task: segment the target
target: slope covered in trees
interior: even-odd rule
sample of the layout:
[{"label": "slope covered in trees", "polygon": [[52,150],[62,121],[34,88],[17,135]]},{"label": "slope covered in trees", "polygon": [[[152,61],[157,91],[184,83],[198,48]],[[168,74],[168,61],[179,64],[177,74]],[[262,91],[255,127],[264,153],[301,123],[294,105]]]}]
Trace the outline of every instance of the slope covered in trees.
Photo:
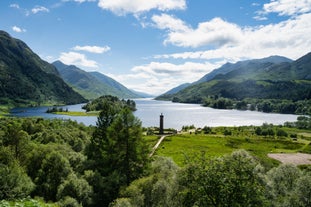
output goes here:
[{"label": "slope covered in trees", "polygon": [[[205,76],[197,82],[186,88],[174,94],[163,94],[156,99],[171,100],[175,102],[200,103],[214,108],[237,108],[238,102],[244,101],[246,105],[253,104],[253,110],[258,109],[259,104],[261,104],[265,101],[272,105],[275,102],[284,102],[282,108],[292,108],[289,110],[278,110],[279,106],[270,111],[285,113],[298,113],[311,114],[311,108],[304,109],[305,112],[302,112],[301,105],[308,105],[307,100],[311,100],[311,78],[310,74],[311,68],[311,52],[295,61],[291,61],[287,59],[279,57],[270,58],[259,60],[239,62],[235,64],[227,64]],[[218,102],[223,102],[226,101],[226,106],[222,105],[218,107]]]},{"label": "slope covered in trees", "polygon": [[0,31],[0,104],[7,105],[7,104],[18,105],[31,105],[54,104],[70,104],[81,103],[87,101],[83,97],[66,84],[59,75],[55,67],[44,61],[37,55],[23,42],[17,39],[12,38],[10,35],[3,31]]},{"label": "slope covered in trees", "polygon": [[87,72],[73,65],[67,65],[59,61],[52,63],[57,69],[63,79],[77,91],[81,94],[88,99],[94,99],[104,95],[109,95],[116,96],[120,98],[138,98],[139,96],[128,89],[124,86],[113,79],[105,75],[98,72]]}]

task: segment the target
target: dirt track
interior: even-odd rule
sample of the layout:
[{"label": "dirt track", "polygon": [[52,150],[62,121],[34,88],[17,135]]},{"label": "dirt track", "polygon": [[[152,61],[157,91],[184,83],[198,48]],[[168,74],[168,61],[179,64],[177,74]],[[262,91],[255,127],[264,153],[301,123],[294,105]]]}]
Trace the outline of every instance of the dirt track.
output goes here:
[{"label": "dirt track", "polygon": [[295,153],[271,153],[267,155],[269,156],[269,157],[280,161],[281,162],[285,164],[301,165],[306,164],[311,164],[311,154]]}]

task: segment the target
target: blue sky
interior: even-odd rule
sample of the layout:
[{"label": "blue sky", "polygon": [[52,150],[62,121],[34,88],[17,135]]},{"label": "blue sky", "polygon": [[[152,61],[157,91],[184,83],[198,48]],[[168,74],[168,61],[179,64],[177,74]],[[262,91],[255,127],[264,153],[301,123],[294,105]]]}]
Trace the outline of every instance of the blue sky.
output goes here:
[{"label": "blue sky", "polygon": [[49,62],[60,60],[67,64],[73,64],[87,71],[98,71],[113,78],[129,88],[157,95],[183,83],[196,81],[204,75],[227,62],[236,62],[241,60],[267,57],[273,55],[285,56],[294,60],[311,51],[311,0],[164,0],[37,0],[33,1],[23,0],[2,0],[0,4],[0,29],[8,32],[14,37],[22,40],[43,59]]}]

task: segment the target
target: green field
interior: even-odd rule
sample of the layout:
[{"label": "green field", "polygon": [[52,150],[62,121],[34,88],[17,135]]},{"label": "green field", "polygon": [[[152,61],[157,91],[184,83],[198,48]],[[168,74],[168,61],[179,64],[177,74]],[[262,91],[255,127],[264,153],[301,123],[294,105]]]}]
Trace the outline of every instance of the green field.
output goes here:
[{"label": "green field", "polygon": [[[268,157],[267,153],[281,153],[304,152],[309,153],[311,132],[288,128],[286,129],[282,128],[289,134],[295,134],[299,137],[296,141],[288,137],[268,136],[258,136],[254,133],[255,127],[220,127],[216,128],[212,128],[213,134],[193,133],[186,133],[168,136],[164,140],[156,151],[156,155],[171,157],[178,165],[182,166],[187,158],[196,155],[198,155],[203,152],[206,156],[211,158],[229,154],[234,151],[240,149],[245,149],[261,161],[261,163],[267,167],[271,167],[278,164],[279,162]],[[223,135],[224,130],[229,131],[232,135]],[[277,131],[277,126],[273,128]]]},{"label": "green field", "polygon": [[56,204],[48,203],[45,202],[41,199],[34,199],[26,198],[28,199],[24,199],[13,201],[8,201],[4,200],[0,201],[0,206],[3,207],[58,207],[60,206]]},{"label": "green field", "polygon": [[90,112],[86,112],[78,111],[79,112],[75,111],[71,111],[73,112],[54,112],[55,114],[62,115],[77,116],[98,116],[99,112],[95,111]]}]

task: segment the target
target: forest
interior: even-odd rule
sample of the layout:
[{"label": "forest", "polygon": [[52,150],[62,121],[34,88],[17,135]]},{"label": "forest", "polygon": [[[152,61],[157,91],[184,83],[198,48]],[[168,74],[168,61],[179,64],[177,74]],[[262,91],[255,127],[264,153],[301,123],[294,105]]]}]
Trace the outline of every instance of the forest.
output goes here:
[{"label": "forest", "polygon": [[[4,117],[0,119],[0,206],[81,206],[91,207],[104,206],[114,207],[159,206],[175,207],[179,206],[311,206],[311,168],[307,165],[300,167],[292,165],[275,164],[271,166],[267,166],[255,155],[244,149],[235,148],[232,152],[215,157],[209,156],[208,151],[199,150],[194,153],[185,155],[182,164],[176,164],[172,158],[156,154],[150,158],[149,154],[157,136],[153,135],[144,135],[146,129],[142,128],[141,121],[135,117],[130,106],[126,104],[114,104],[111,99],[102,99],[100,112],[96,126],[86,126],[70,120],[31,118],[14,118]],[[263,134],[266,126],[247,128],[257,130],[252,132],[253,136],[265,142],[267,136],[276,136],[280,139],[291,140],[290,134]],[[302,116],[297,123],[287,123],[286,127],[299,128],[309,131],[311,127],[311,118]],[[207,127],[198,133],[214,135],[215,129]],[[222,133],[228,132],[228,128],[222,128]],[[304,142],[309,143],[311,138],[306,137]]]}]

